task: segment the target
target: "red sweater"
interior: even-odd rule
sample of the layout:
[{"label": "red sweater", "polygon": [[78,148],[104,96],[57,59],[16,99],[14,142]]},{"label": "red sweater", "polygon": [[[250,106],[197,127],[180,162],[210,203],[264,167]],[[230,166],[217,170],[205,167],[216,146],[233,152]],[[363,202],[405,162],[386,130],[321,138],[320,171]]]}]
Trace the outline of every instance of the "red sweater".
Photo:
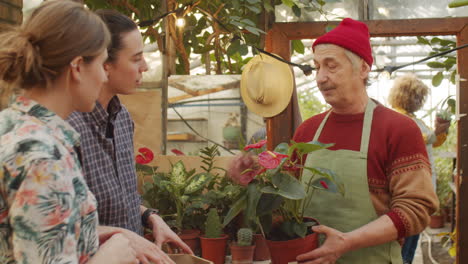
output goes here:
[{"label": "red sweater", "polygon": [[[421,232],[426,226],[429,220],[429,215],[433,213],[438,206],[438,202],[431,183],[430,167],[423,139],[419,128],[413,120],[379,104],[374,111],[368,153],[368,163],[367,168],[369,188],[374,206],[378,215],[387,214],[392,220],[398,231],[398,237],[400,238]],[[341,115],[332,112],[318,140],[323,143],[336,143],[329,150],[345,149],[359,151],[361,140],[364,113],[349,115]],[[293,140],[297,142],[308,142],[312,140],[318,127],[325,116],[326,112],[312,117],[301,124],[294,136]]]}]

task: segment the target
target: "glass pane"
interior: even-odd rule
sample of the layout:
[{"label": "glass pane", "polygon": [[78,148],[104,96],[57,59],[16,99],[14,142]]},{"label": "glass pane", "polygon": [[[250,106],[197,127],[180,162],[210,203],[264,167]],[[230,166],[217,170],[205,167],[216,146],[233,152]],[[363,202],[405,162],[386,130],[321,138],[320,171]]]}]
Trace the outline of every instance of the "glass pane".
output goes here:
[{"label": "glass pane", "polygon": [[370,9],[370,17],[375,20],[384,19],[400,19],[423,18],[432,18],[452,16],[453,17],[460,17],[468,15],[468,6],[455,8],[449,8],[448,5],[451,0],[438,0],[440,1],[428,0],[373,0],[373,5]]},{"label": "glass pane", "polygon": [[301,15],[299,18],[294,15],[290,8],[284,5],[284,4],[276,6],[275,9],[276,22],[297,22],[318,21],[337,20],[341,20],[341,18],[348,17],[355,19],[358,19],[358,14],[359,0],[336,0],[332,1],[327,1],[323,8],[323,13],[309,9],[309,10],[301,6]]}]

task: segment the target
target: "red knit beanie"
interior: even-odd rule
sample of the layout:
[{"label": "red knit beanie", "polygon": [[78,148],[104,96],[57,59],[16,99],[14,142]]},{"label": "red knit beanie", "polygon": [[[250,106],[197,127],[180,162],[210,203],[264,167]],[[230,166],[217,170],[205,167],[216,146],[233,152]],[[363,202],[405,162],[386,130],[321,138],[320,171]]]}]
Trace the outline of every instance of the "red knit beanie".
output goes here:
[{"label": "red knit beanie", "polygon": [[315,52],[315,46],[321,44],[332,44],[340,46],[358,55],[371,67],[373,62],[372,52],[370,44],[370,37],[367,25],[359,21],[354,20],[350,18],[345,18],[337,27],[327,33],[316,39],[312,46],[312,47]]}]

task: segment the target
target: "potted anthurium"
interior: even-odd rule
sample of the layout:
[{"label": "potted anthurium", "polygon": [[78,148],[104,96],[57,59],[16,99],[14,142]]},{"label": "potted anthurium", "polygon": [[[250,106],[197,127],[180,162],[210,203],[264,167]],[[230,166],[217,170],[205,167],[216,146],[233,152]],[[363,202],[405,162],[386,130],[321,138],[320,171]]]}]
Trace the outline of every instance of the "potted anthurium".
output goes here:
[{"label": "potted anthurium", "polygon": [[[316,220],[304,217],[305,208],[309,205],[316,189],[324,189],[344,195],[344,185],[337,180],[333,172],[324,168],[302,166],[302,159],[305,154],[332,146],[334,144],[323,144],[316,141],[306,143],[291,142],[291,144],[281,143],[272,151],[264,151],[254,156],[251,152],[239,156],[232,162],[229,175],[234,182],[245,187],[226,216],[223,224],[227,225],[232,219],[242,212],[245,225],[251,227],[259,226],[267,240],[273,264],[285,264],[295,260],[298,255],[312,250],[318,246],[318,236],[312,232],[310,227],[317,224]],[[245,152],[251,149],[260,149],[266,144],[266,140],[244,147]],[[311,172],[303,178],[303,171]]]}]

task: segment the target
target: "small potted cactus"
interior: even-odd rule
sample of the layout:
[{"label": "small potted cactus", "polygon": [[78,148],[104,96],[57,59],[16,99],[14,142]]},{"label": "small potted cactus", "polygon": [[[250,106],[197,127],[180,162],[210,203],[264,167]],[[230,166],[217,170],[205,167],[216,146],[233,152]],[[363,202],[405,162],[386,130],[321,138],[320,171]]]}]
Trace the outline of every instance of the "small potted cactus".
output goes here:
[{"label": "small potted cactus", "polygon": [[215,264],[225,264],[226,248],[228,236],[223,233],[221,221],[216,208],[211,208],[208,213],[207,218],[205,224],[205,235],[200,237],[201,241],[202,255],[203,258],[211,261]]},{"label": "small potted cactus", "polygon": [[240,263],[244,264],[253,263],[253,258],[255,247],[252,243],[253,239],[253,233],[252,229],[248,228],[240,228],[237,233],[237,242],[232,243],[230,248],[232,256],[232,264]]}]

